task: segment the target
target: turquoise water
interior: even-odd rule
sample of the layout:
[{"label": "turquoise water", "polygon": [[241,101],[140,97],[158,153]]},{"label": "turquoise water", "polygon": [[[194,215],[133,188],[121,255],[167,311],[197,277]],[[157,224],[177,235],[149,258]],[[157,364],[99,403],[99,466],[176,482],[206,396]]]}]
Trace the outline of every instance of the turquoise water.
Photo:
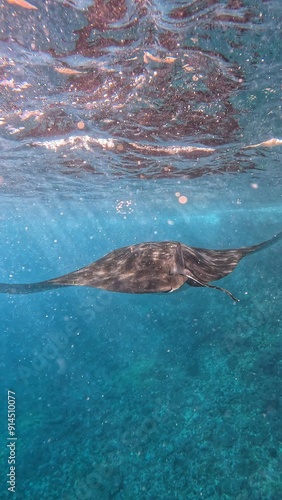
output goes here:
[{"label": "turquoise water", "polygon": [[[27,283],[49,279],[83,267],[116,248],[141,242],[173,240],[198,248],[229,249],[261,243],[281,231],[281,7],[279,1],[205,2],[95,2],[79,0],[71,2],[30,2],[37,10],[3,1],[0,16],[0,83],[1,211],[0,266],[2,283]],[[215,284],[231,291],[241,301],[237,303],[215,289],[186,287],[172,294],[128,295],[87,288],[67,288],[28,295],[0,295],[1,332],[0,367],[1,398],[0,413],[1,458],[0,498],[72,500],[199,500],[278,500],[282,497],[281,412],[281,242],[243,259],[233,273]],[[9,393],[15,400],[15,436],[9,434],[7,414]],[[6,482],[11,466],[15,465],[15,486]],[[15,439],[15,457],[7,445]]]},{"label": "turquoise water", "polygon": [[[17,459],[17,498],[24,498],[203,498],[279,498],[281,490],[279,463],[281,368],[280,364],[281,344],[281,243],[244,259],[234,273],[219,282],[241,299],[238,304],[217,290],[185,288],[173,294],[157,295],[125,295],[84,288],[47,292],[35,295],[1,297],[2,336],[1,371],[3,378],[1,421],[5,432],[5,401],[7,388],[16,391]],[[274,228],[279,226],[280,214],[266,211],[255,213],[241,210],[228,214],[215,211],[210,214],[177,214],[174,207],[161,212],[152,208],[152,220],[143,216],[137,220],[135,213],[120,217],[105,215],[84,204],[62,215],[56,210],[21,210],[21,217],[10,217],[8,226],[4,223],[1,250],[5,264],[2,272],[6,280],[12,271],[14,282],[36,281],[64,273],[90,262],[118,245],[146,240],[155,232],[155,239],[176,238],[189,244],[222,248],[255,243],[261,240],[261,233],[272,236],[268,227],[270,216]],[[3,448],[2,455],[6,469],[7,452]],[[77,223],[77,212],[83,221]]]}]

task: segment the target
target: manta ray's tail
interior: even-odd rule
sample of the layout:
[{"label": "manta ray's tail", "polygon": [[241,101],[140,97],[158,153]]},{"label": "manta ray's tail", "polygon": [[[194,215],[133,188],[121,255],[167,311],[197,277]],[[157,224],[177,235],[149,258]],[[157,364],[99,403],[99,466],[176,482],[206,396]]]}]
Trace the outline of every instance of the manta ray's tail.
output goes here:
[{"label": "manta ray's tail", "polygon": [[48,281],[49,280],[41,282],[26,284],[0,284],[0,293],[9,294],[25,294],[36,293],[53,289],[62,287],[63,286],[67,286],[69,285],[57,284],[52,283],[52,280]]}]

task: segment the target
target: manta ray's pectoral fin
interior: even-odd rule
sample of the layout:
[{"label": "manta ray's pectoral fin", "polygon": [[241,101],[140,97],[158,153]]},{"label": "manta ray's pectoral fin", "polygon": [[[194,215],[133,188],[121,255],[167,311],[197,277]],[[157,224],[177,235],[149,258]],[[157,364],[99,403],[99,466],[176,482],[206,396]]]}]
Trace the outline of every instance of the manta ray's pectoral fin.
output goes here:
[{"label": "manta ray's pectoral fin", "polygon": [[[239,300],[230,292],[224,288],[209,284],[210,283],[205,283],[200,280],[191,274],[189,270],[185,268],[185,264],[181,245],[178,241],[177,245],[175,259],[175,268],[171,270],[171,274],[177,273],[186,277],[190,282],[189,284],[192,286],[198,286],[207,287],[211,288],[216,289],[225,293],[229,296],[235,301],[239,302]],[[174,291],[173,289],[169,291]]]},{"label": "manta ray's pectoral fin", "polygon": [[188,270],[186,274],[186,271],[184,274],[192,283],[188,283],[191,284],[193,286],[193,281],[196,285],[195,284],[194,286],[199,286],[212,288],[223,292],[225,293],[234,300],[234,301],[239,302],[240,300],[236,298],[233,294],[226,289],[224,288],[209,284],[210,283],[205,283],[196,278],[190,274],[188,274],[189,272]]}]

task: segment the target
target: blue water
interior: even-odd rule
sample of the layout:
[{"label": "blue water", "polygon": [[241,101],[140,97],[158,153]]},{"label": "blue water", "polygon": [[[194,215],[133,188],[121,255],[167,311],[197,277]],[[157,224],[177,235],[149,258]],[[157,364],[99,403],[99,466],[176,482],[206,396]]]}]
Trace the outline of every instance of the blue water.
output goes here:
[{"label": "blue water", "polygon": [[[0,137],[1,159],[0,184],[0,270],[2,283],[28,283],[52,278],[85,266],[114,249],[146,241],[176,240],[191,246],[216,249],[233,248],[261,243],[281,231],[281,1],[126,2],[81,0],[33,2],[34,9],[2,1],[0,15]],[[281,407],[281,308],[282,272],[281,242],[243,259],[233,273],[215,284],[229,289],[241,301],[236,303],[220,291],[186,286],[172,294],[128,295],[87,288],[69,288],[28,295],[1,295],[0,403],[0,498],[72,500],[201,500],[278,500],[282,498]],[[8,390],[16,394],[16,418],[15,493],[8,490],[9,457]]]}]

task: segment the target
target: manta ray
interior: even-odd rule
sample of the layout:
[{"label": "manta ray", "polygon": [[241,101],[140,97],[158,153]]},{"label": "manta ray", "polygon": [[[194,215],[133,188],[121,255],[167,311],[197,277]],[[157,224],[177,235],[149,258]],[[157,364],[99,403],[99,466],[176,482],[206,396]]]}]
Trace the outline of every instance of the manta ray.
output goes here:
[{"label": "manta ray", "polygon": [[282,231],[271,239],[256,245],[237,249],[217,250],[190,247],[177,241],[147,242],[124,247],[114,250],[101,258],[85,267],[59,277],[40,282],[25,284],[0,284],[0,293],[13,294],[25,294],[45,291],[57,288],[73,286],[84,286],[102,289],[110,291],[137,294],[165,292],[172,292],[187,284],[194,287],[207,287],[219,290],[229,295],[233,300],[238,301],[228,290],[209,283],[227,276],[234,270],[241,259],[251,253],[258,251],[275,243],[282,238]]}]

